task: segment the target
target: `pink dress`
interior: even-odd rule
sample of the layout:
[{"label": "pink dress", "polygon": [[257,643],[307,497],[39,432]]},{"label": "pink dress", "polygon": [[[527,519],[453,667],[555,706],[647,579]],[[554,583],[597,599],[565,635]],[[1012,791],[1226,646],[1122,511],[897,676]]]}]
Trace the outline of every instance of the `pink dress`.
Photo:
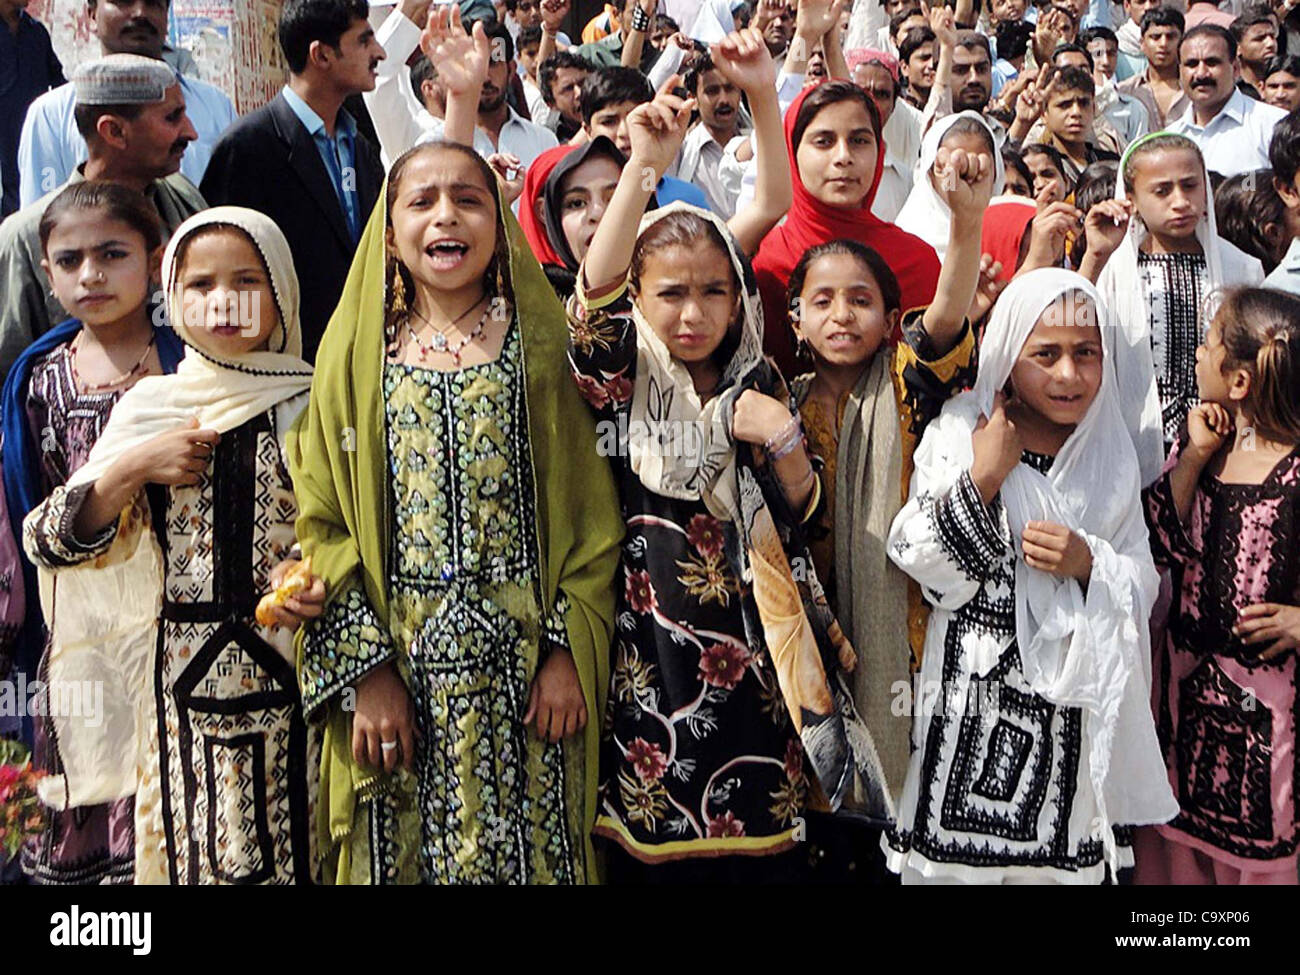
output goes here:
[{"label": "pink dress", "polygon": [[1300,525],[1300,446],[1257,485],[1225,483],[1207,472],[1200,479],[1186,526],[1178,520],[1168,476],[1179,454],[1176,447],[1163,474],[1144,496],[1155,562],[1172,571],[1174,596],[1162,644],[1155,646],[1154,709],[1169,776],[1182,811],[1171,823],[1157,828],[1165,840],[1184,845],[1246,875],[1286,871],[1293,883],[1297,867],[1296,785],[1300,778],[1295,742],[1297,717],[1296,652],[1288,652],[1267,663],[1258,659],[1268,644],[1246,645],[1231,632],[1242,608],[1257,603],[1300,604]]}]

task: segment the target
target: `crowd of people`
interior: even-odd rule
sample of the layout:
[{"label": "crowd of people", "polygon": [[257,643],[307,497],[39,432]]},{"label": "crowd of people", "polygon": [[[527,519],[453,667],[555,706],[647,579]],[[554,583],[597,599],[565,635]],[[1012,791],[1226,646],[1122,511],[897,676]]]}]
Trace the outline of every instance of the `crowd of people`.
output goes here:
[{"label": "crowd of people", "polygon": [[[365,0],[285,0],[278,29],[289,80],[273,101],[242,116],[167,43],[168,0],[88,0],[102,54],[64,75],[44,29],[14,0],[0,0],[0,374],[0,684],[0,733],[30,745],[45,815],[5,878],[38,884],[706,882],[1296,884],[1300,575],[1300,2],[1027,0],[616,0],[577,32],[568,0],[400,0],[381,23]],[[91,718],[54,703],[65,684],[93,685],[104,704]]]}]

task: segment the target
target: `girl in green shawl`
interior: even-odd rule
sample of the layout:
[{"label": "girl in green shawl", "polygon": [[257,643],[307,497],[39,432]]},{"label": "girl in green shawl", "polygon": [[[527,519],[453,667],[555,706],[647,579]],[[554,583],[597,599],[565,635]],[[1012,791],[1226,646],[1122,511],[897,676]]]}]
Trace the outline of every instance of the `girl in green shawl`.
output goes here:
[{"label": "girl in green shawl", "polygon": [[325,611],[299,634],[299,674],[306,710],[326,723],[319,825],[337,883],[579,883],[596,878],[588,839],[594,814],[598,725],[605,692],[621,523],[609,467],[597,456],[594,424],[566,375],[564,314],[483,160],[463,145],[439,142],[419,146],[397,160],[360,244],[342,299],[321,343],[310,404],[291,445],[291,471],[301,511],[297,536],[328,591]]}]

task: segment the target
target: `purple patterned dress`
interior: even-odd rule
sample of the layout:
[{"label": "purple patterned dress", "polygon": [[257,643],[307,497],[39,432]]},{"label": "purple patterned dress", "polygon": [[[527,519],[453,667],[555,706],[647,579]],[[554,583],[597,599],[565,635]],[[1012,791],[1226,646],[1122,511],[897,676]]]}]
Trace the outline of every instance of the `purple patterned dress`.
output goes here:
[{"label": "purple patterned dress", "polygon": [[1161,834],[1243,872],[1285,871],[1294,879],[1297,863],[1297,788],[1300,783],[1295,737],[1300,700],[1296,692],[1296,652],[1288,652],[1266,663],[1258,659],[1266,644],[1246,645],[1231,632],[1243,607],[1258,603],[1300,604],[1300,550],[1295,543],[1300,515],[1300,446],[1260,484],[1226,484],[1207,471],[1201,475],[1186,524],[1178,519],[1168,474],[1177,460],[1177,447],[1145,498],[1153,554],[1158,565],[1173,571],[1174,597],[1163,642],[1155,651],[1155,715],[1171,783],[1182,811],[1170,824],[1158,827]]},{"label": "purple patterned dress", "polygon": [[[46,831],[23,850],[22,867],[34,883],[54,885],[132,884],[134,868],[134,798],[129,797],[106,804],[50,812]],[[34,363],[25,402],[33,439],[39,445],[41,488],[46,496],[84,463],[108,421],[112,409],[127,387],[99,393],[80,393],[73,376],[71,344],[60,345]],[[50,727],[43,721],[35,725],[34,765],[52,773],[61,768],[56,742],[49,737]],[[48,664],[48,644],[40,665],[40,677],[45,680]]]}]

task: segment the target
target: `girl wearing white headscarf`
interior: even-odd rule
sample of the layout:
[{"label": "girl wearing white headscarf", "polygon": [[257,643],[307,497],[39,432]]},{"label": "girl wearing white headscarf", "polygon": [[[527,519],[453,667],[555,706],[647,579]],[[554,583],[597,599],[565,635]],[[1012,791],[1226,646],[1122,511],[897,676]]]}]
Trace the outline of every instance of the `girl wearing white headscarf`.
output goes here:
[{"label": "girl wearing white headscarf", "polygon": [[[934,168],[940,147],[945,146],[989,154],[994,161],[995,171],[992,193],[995,197],[1002,193],[1005,183],[1004,164],[992,130],[980,114],[973,111],[965,111],[942,118],[934,123],[923,139],[920,158],[910,193],[895,221],[898,227],[919,237],[933,248],[942,262],[946,253],[952,216],[951,209],[936,190]],[[962,138],[973,141],[968,145],[963,143]]]},{"label": "girl wearing white headscarf", "polygon": [[[1116,331],[1096,290],[1076,273],[1049,267],[1015,278],[996,304],[982,343],[976,388],[951,400],[928,429],[917,452],[910,499],[891,526],[890,558],[920,583],[932,606],[914,715],[914,747],[895,833],[886,851],[892,868],[908,882],[971,883],[1100,883],[1110,869],[1131,864],[1131,851],[1117,841],[1114,826],[1166,822],[1178,809],[1161,771],[1162,761],[1149,709],[1150,647],[1146,621],[1158,587],[1139,501],[1139,464],[1122,416],[1113,365]],[[982,416],[994,416],[996,401],[1039,318],[1056,308],[1097,314],[1103,350],[1100,387],[1055,457],[1024,452],[987,505],[972,479],[973,435]],[[1062,525],[1083,540],[1092,558],[1088,584],[1031,567],[1022,553],[1022,536],[1031,521]]]},{"label": "girl wearing white headscarf", "polygon": [[[297,509],[284,455],[285,433],[306,404],[312,369],[301,357],[298,283],[288,243],[272,220],[250,209],[222,207],[204,211],[181,224],[167,247],[162,270],[171,322],[188,347],[175,375],[144,378],[121,399],[85,465],[24,521],[24,547],[42,569],[41,599],[52,629],[51,672],[72,679],[96,678],[106,687],[102,727],[71,720],[57,730],[71,759],[48,799],[76,805],[132,794],[136,796],[136,883],[291,883],[312,880],[316,739],[303,720],[294,664],[293,633],[259,625],[253,617],[259,594],[270,589],[270,571],[290,554]],[[215,302],[186,303],[183,271],[197,237],[222,232],[243,235],[260,258],[268,286],[277,319],[258,349],[227,355],[202,329],[236,320]],[[122,473],[158,456],[165,437],[191,476],[163,479],[164,460],[147,469],[147,506],[139,494],[101,521],[117,496],[107,485],[130,482]],[[237,321],[247,331],[267,310],[244,304]]]},{"label": "girl wearing white headscarf", "polygon": [[[1117,363],[1126,419],[1138,449],[1144,487],[1158,478],[1167,451],[1184,425],[1188,410],[1196,404],[1195,349],[1204,339],[1210,318],[1204,315],[1205,300],[1223,287],[1261,284],[1264,274],[1260,263],[1218,235],[1210,183],[1199,148],[1184,136],[1160,131],[1131,143],[1121,160],[1114,199],[1134,199],[1135,211],[1124,237],[1101,271],[1096,285],[1121,328],[1125,350]],[[1167,207],[1164,199],[1147,202],[1133,196],[1139,162],[1145,156],[1160,152],[1186,152],[1194,154],[1201,175],[1203,192],[1202,210],[1193,227],[1183,232],[1162,232],[1147,226],[1139,216],[1144,206]],[[1194,237],[1198,247],[1179,246]]]}]

